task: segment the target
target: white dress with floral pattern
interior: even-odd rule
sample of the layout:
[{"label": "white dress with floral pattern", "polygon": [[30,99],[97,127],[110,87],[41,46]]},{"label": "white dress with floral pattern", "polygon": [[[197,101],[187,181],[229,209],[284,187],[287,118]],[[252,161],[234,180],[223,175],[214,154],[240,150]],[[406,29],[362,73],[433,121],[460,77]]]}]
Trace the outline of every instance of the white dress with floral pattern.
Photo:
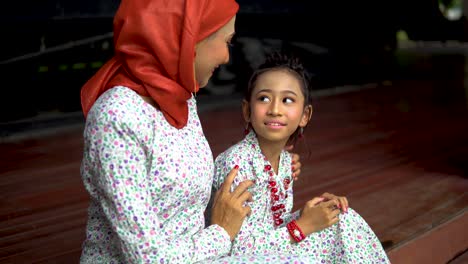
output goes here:
[{"label": "white dress with floral pattern", "polygon": [[292,242],[285,224],[299,217],[299,212],[291,213],[293,205],[293,180],[285,189],[284,179],[291,179],[291,156],[285,151],[281,152],[278,174],[272,174],[277,183],[276,187],[284,194],[283,203],[286,209],[282,216],[284,222],[276,228],[271,208],[272,203],[269,186],[270,179],[268,168],[270,164],[265,158],[260,149],[255,133],[251,131],[244,139],[218,156],[215,161],[215,175],[213,185],[213,192],[219,188],[227,174],[236,164],[240,167],[233,185],[236,186],[241,182],[248,179],[254,180],[255,184],[250,190],[253,195],[253,201],[249,204],[252,209],[251,215],[246,218],[238,235],[233,243],[229,257],[218,259],[216,263],[390,263],[387,256],[374,232],[360,215],[352,209],[340,215],[340,222],[324,230],[311,234],[304,240],[298,243]]},{"label": "white dress with floral pattern", "polygon": [[174,128],[166,120],[160,111],[148,104],[131,89],[124,87],[114,87],[100,96],[88,114],[84,134],[84,154],[81,167],[81,172],[84,185],[90,196],[90,202],[86,236],[81,257],[81,263],[191,263],[213,259],[227,254],[231,246],[230,237],[224,229],[215,224],[205,228],[204,214],[210,195],[214,167],[212,153],[204,135],[197,113],[196,102],[193,97],[187,101],[189,110],[187,125],[181,129]]}]

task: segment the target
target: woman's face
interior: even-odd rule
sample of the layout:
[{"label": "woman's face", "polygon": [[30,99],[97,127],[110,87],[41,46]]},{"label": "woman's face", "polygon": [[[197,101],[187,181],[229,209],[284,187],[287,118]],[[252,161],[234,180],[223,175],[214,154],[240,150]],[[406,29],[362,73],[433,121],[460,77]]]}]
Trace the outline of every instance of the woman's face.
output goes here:
[{"label": "woman's face", "polygon": [[229,46],[235,32],[235,23],[236,15],[230,21],[217,31],[198,43],[195,48],[196,53],[195,58],[195,78],[200,88],[206,86],[216,68],[223,64],[229,63]]}]

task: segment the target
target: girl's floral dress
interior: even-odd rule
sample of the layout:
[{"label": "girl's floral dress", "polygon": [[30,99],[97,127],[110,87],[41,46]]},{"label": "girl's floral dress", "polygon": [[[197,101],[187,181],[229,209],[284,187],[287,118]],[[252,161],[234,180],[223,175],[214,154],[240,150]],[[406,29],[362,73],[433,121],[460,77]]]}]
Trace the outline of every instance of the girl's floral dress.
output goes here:
[{"label": "girl's floral dress", "polygon": [[[340,214],[340,219],[338,223],[324,230],[311,234],[304,240],[298,243],[292,242],[286,224],[299,217],[299,211],[291,213],[293,205],[293,194],[291,174],[291,156],[285,151],[281,152],[278,174],[271,170],[271,165],[261,152],[255,133],[251,131],[244,139],[218,156],[215,162],[215,175],[213,185],[213,192],[219,188],[227,174],[235,165],[239,165],[239,170],[233,185],[237,186],[241,182],[248,179],[254,180],[255,184],[250,190],[253,196],[253,201],[249,204],[252,209],[251,215],[246,218],[239,233],[234,241],[230,252],[231,256],[220,259],[215,263],[389,263],[387,256],[374,232],[360,215],[350,208],[347,213]],[[273,217],[272,207],[284,204],[284,211],[281,216],[282,223],[276,228],[274,222],[278,217]],[[280,198],[278,202],[271,198],[271,180],[275,181],[275,193],[280,194]]]},{"label": "girl's floral dress", "polygon": [[188,100],[189,116],[187,125],[182,129],[176,129],[168,124],[162,113],[142,100],[134,91],[125,87],[114,87],[100,96],[88,115],[84,132],[84,155],[81,167],[81,172],[84,185],[90,196],[90,201],[86,234],[80,263],[192,263],[200,261],[204,262],[227,254],[231,246],[230,238],[224,229],[215,224],[204,228],[204,212],[210,196],[214,166],[212,153],[204,135],[197,113],[196,102],[193,97]]}]

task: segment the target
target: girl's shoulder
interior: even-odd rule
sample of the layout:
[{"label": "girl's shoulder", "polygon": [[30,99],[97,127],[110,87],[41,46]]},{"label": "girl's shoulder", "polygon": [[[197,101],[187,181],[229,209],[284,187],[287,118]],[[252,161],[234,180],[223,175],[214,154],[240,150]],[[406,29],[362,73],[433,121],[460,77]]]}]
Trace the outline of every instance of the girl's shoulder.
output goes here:
[{"label": "girl's shoulder", "polygon": [[[252,154],[252,148],[250,147],[248,142],[244,139],[243,139],[230,147],[221,153],[216,157],[216,163],[222,163],[220,162],[228,163],[239,162],[245,160],[247,160],[250,156],[254,154],[253,152]],[[238,165],[240,164],[238,163],[234,163]]]}]

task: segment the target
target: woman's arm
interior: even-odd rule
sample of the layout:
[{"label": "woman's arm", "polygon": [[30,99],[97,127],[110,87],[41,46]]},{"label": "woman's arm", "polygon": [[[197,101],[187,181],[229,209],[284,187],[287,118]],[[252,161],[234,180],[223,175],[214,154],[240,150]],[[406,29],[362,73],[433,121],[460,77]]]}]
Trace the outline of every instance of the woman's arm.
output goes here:
[{"label": "woman's arm", "polygon": [[128,263],[192,263],[198,261],[210,259],[224,255],[229,251],[231,244],[229,235],[223,228],[217,225],[212,225],[192,235],[180,236],[172,240],[167,239],[164,233],[173,231],[163,229],[164,219],[159,218],[157,213],[160,209],[155,201],[164,201],[166,197],[159,197],[157,193],[151,196],[148,190],[147,169],[149,159],[147,145],[151,137],[150,132],[146,133],[143,125],[129,118],[123,121],[100,120],[88,125],[85,134],[85,155],[86,163],[90,166],[83,168],[90,171],[88,178],[84,178],[86,186],[93,198],[99,205],[112,228],[117,235],[123,255]]}]

